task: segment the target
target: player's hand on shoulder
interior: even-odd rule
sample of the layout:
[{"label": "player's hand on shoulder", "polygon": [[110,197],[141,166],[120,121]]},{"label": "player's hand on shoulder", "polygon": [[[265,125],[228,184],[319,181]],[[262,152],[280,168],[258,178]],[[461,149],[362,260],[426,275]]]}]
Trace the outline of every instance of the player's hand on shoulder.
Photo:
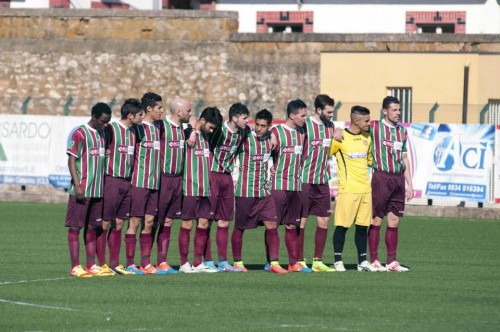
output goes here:
[{"label": "player's hand on shoulder", "polygon": [[196,139],[196,132],[193,130],[190,135],[186,142],[187,146],[191,148],[195,145]]},{"label": "player's hand on shoulder", "polygon": [[273,150],[277,147],[278,141],[277,143],[277,139],[274,133],[271,133],[271,149]]},{"label": "player's hand on shoulder", "polygon": [[343,129],[341,128],[335,128],[333,135],[333,137],[336,141],[341,142],[343,141]]}]

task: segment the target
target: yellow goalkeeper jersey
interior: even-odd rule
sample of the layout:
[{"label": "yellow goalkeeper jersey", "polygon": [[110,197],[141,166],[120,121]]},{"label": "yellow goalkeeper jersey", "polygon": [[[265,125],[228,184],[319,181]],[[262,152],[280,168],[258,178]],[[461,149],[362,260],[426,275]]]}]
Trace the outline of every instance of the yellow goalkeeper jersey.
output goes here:
[{"label": "yellow goalkeeper jersey", "polygon": [[338,193],[366,193],[371,192],[371,186],[369,169],[372,165],[372,159],[371,148],[372,142],[369,132],[362,132],[359,134],[352,134],[346,129],[343,130],[343,141],[339,142],[333,139],[328,156],[336,155],[339,186]]}]

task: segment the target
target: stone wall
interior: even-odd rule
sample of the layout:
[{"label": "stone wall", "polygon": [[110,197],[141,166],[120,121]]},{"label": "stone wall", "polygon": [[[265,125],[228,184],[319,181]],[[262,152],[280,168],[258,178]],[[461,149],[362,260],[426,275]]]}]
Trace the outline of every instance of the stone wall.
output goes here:
[{"label": "stone wall", "polygon": [[91,105],[97,101],[114,102],[114,111],[117,115],[123,98],[138,97],[150,90],[157,92],[167,100],[179,96],[193,101],[196,111],[207,105],[216,105],[225,111],[232,102],[241,101],[247,103],[253,112],[266,106],[279,118],[283,118],[286,104],[290,99],[303,98],[308,104],[320,90],[320,53],[331,51],[416,52],[500,52],[500,35],[390,35],[368,34],[357,35],[337,34],[238,34],[237,13],[214,11],[161,11],[155,12],[114,10],[24,10],[2,9],[0,13],[0,45],[2,52],[0,67],[0,113],[20,113],[24,102],[28,96],[32,98],[27,105],[28,114],[63,114],[67,108],[72,115],[87,115]]}]

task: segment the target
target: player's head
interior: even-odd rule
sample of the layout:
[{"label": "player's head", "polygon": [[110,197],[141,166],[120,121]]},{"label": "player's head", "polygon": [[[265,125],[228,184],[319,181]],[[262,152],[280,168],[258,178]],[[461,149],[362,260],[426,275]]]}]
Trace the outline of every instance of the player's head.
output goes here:
[{"label": "player's head", "polygon": [[93,106],[91,110],[91,120],[89,121],[89,125],[93,128],[99,131],[103,130],[107,125],[111,119],[111,110],[109,106],[105,103],[101,102],[99,102]]},{"label": "player's head", "polygon": [[269,131],[272,123],[273,117],[271,112],[266,109],[263,109],[257,113],[255,117],[255,132],[258,137],[262,137],[266,135]]},{"label": "player's head", "polygon": [[395,125],[400,121],[401,113],[401,109],[400,102],[396,97],[388,96],[383,99],[383,101],[382,105],[383,109],[384,119],[394,125]]},{"label": "player's head", "polygon": [[151,92],[146,92],[141,99],[142,106],[145,112],[145,119],[146,117],[151,121],[156,121],[161,119],[163,112],[162,97],[155,93]]},{"label": "player's head", "polygon": [[370,110],[365,107],[356,105],[351,108],[350,119],[351,117],[351,123],[353,124],[362,131],[365,132],[369,131],[370,125]]},{"label": "player's head", "polygon": [[219,129],[222,124],[223,118],[218,108],[214,107],[208,107],[204,109],[199,117],[200,128],[203,134],[213,133],[218,127]]},{"label": "player's head", "polygon": [[298,99],[297,100],[293,100],[288,103],[287,108],[287,118],[297,127],[302,127],[305,123],[306,118],[307,114],[307,106],[302,100]]},{"label": "player's head", "polygon": [[144,111],[142,107],[141,103],[138,99],[130,98],[125,100],[121,108],[121,119],[130,121],[130,124],[137,125],[141,123],[144,116]]},{"label": "player's head", "polygon": [[245,129],[245,128],[248,123],[249,111],[247,107],[241,103],[236,103],[232,105],[231,106],[229,110],[229,121],[233,123],[239,130],[241,130]]},{"label": "player's head", "polygon": [[191,103],[188,101],[184,99],[175,99],[170,102],[170,111],[173,117],[174,117],[178,118],[181,123],[188,123],[192,113]]},{"label": "player's head", "polygon": [[315,98],[314,105],[316,114],[318,114],[321,120],[321,121],[326,122],[330,121],[333,117],[334,113],[334,99],[325,94],[320,94]]}]

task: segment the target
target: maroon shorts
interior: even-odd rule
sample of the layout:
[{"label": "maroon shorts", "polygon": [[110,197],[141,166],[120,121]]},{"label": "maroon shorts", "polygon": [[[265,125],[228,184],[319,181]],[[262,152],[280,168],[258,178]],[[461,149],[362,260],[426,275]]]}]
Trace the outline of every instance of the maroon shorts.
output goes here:
[{"label": "maroon shorts", "polygon": [[373,174],[371,183],[372,191],[372,211],[373,217],[378,217],[382,218],[391,212],[397,216],[402,217],[404,213],[406,193],[404,173],[391,173],[375,170]]},{"label": "maroon shorts", "polygon": [[300,195],[298,191],[292,191],[272,190],[271,195],[274,201],[276,209],[277,216],[280,224],[289,225],[294,225],[299,226],[301,219],[301,206]]},{"label": "maroon shorts", "polygon": [[330,189],[328,184],[314,184],[302,183],[302,192],[299,192],[302,204],[302,218],[306,218],[310,215],[321,217],[330,217],[332,212],[331,206]]},{"label": "maroon shorts", "polygon": [[262,221],[272,221],[277,222],[277,217],[276,210],[273,198],[269,195],[264,197],[236,197],[235,203],[236,209],[235,226],[241,229],[253,229],[260,225],[263,225]]},{"label": "maroon shorts", "polygon": [[174,219],[180,219],[182,211],[181,204],[182,206],[182,175],[161,174],[161,178],[159,195],[158,216],[158,220],[165,220],[165,218]]},{"label": "maroon shorts", "polygon": [[103,198],[85,198],[84,202],[77,201],[75,196],[71,195],[69,196],[68,205],[66,218],[65,225],[67,227],[75,227],[84,228],[89,225],[94,226],[102,226],[102,216]]},{"label": "maroon shorts", "polygon": [[158,190],[154,190],[143,188],[136,187],[132,186],[131,191],[131,204],[130,217],[143,217],[147,214],[148,215],[157,216],[158,198]]},{"label": "maroon shorts", "polygon": [[103,220],[112,221],[118,217],[120,219],[128,219],[130,214],[130,209],[131,199],[130,194],[131,184],[129,180],[112,176],[106,175],[105,180],[105,185],[103,206]]},{"label": "maroon shorts", "polygon": [[211,172],[209,177],[210,183],[211,196],[210,198],[212,205],[215,220],[230,221],[233,219],[234,211],[234,202],[235,198],[234,193],[234,185],[232,177],[230,174],[215,172]]},{"label": "maroon shorts", "polygon": [[184,196],[182,199],[182,220],[190,220],[197,219],[201,218],[210,220],[214,218],[214,213],[212,209],[212,205],[210,201],[209,197],[199,196]]}]

